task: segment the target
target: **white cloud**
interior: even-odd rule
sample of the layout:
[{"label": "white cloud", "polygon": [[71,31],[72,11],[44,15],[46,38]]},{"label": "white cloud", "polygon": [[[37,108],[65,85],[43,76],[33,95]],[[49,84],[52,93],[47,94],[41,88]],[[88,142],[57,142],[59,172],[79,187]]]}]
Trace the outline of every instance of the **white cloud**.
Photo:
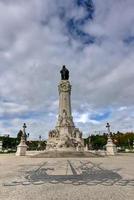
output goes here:
[{"label": "white cloud", "polygon": [[3,102],[1,103],[0,104],[0,116],[3,116],[4,114],[8,115],[13,114],[14,115],[15,114],[27,112],[29,110],[27,105],[21,105],[16,103],[10,102]]},{"label": "white cloud", "polygon": [[89,114],[87,113],[83,113],[85,114],[78,115],[75,120],[78,124],[80,122],[84,124],[88,122],[89,120]]},{"label": "white cloud", "polygon": [[122,106],[121,107],[120,106],[118,110],[120,111],[123,111],[127,109],[127,107],[126,106]]}]

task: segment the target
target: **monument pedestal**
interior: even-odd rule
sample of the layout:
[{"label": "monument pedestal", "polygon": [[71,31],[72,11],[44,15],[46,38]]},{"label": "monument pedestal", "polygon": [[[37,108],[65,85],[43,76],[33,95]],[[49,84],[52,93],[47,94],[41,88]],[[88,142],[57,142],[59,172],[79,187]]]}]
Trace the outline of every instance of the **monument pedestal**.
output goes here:
[{"label": "monument pedestal", "polygon": [[89,151],[89,150],[87,143],[84,149],[84,151]]},{"label": "monument pedestal", "polygon": [[106,146],[106,154],[109,155],[116,155],[117,153],[117,149],[115,144],[113,143],[111,138],[110,137],[109,135],[108,140]]},{"label": "monument pedestal", "polygon": [[23,130],[20,143],[17,147],[16,157],[17,156],[25,156],[26,154],[27,147],[26,142],[26,132],[25,131],[26,125],[24,122],[23,129]]},{"label": "monument pedestal", "polygon": [[25,156],[26,155],[27,145],[25,144],[20,143],[17,147],[16,157],[17,156]]}]

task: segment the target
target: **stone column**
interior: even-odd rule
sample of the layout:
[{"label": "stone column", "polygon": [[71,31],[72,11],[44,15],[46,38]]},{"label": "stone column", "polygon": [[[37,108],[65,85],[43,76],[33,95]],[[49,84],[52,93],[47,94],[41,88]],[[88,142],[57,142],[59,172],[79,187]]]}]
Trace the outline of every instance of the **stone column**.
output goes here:
[{"label": "stone column", "polygon": [[17,156],[25,156],[26,154],[27,147],[26,143],[26,139],[24,138],[26,138],[26,134],[25,129],[26,129],[26,125],[24,122],[23,129],[23,134],[22,134],[20,143],[17,147],[16,157]]},{"label": "stone column", "polygon": [[64,112],[66,112],[67,117],[71,127],[72,126],[74,127],[73,119],[71,111],[71,86],[69,81],[67,80],[61,80],[60,84],[58,85],[59,95],[59,109],[58,118],[57,127],[61,125],[60,124],[61,121],[64,117]]}]

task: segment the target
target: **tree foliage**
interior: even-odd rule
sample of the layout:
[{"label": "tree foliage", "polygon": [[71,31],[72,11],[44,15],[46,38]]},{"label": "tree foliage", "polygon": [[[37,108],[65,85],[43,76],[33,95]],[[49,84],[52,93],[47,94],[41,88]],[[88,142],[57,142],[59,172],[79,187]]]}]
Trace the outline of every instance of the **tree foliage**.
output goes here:
[{"label": "tree foliage", "polygon": [[[110,135],[113,141],[113,143],[115,143],[117,147],[120,147],[122,149],[129,148],[127,149],[132,149],[134,144],[134,133],[132,132],[122,133],[118,131],[117,133],[111,133]],[[105,133],[102,134],[104,135],[91,135],[90,138],[90,144],[92,147],[92,149],[104,149],[107,142],[107,134]],[[89,137],[84,140],[84,144],[89,144]]]}]

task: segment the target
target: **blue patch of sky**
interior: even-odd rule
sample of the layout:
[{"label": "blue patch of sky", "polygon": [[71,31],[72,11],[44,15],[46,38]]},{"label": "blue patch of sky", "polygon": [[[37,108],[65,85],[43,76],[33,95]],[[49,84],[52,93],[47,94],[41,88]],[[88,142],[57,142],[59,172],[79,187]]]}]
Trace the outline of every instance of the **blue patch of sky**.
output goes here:
[{"label": "blue patch of sky", "polygon": [[0,102],[5,103],[11,102],[11,100],[10,100],[8,96],[8,98],[1,96],[0,97]]},{"label": "blue patch of sky", "polygon": [[111,110],[106,111],[101,113],[91,115],[90,118],[92,120],[98,121],[102,121],[108,119],[109,118],[111,114]]},{"label": "blue patch of sky", "polygon": [[92,0],[76,0],[76,2],[77,6],[81,6],[84,7],[87,12],[88,12],[86,18],[85,16],[85,20],[87,18],[91,18],[92,20],[94,11],[94,6]]},{"label": "blue patch of sky", "polygon": [[79,26],[80,24],[79,25],[79,20],[75,21],[74,19],[69,19],[67,23],[69,33],[74,39],[79,40],[84,44],[90,44],[94,43],[95,39],[94,37],[88,34],[83,31],[82,30]]},{"label": "blue patch of sky", "polygon": [[30,111],[32,112],[28,112],[24,114],[23,114],[20,116],[18,117],[21,119],[25,119],[23,120],[28,119],[38,119],[42,117],[44,113],[42,112],[36,112]]},{"label": "blue patch of sky", "polygon": [[95,42],[95,37],[87,33],[83,30],[83,26],[91,21],[92,21],[94,15],[95,9],[94,5],[93,4],[92,0],[74,0],[75,4],[78,8],[82,7],[84,9],[85,13],[86,14],[82,17],[77,19],[76,17],[69,17],[67,11],[64,7],[61,7],[59,10],[59,16],[66,24],[67,31],[71,39],[72,37],[74,40],[78,40],[83,44],[91,44]]},{"label": "blue patch of sky", "polygon": [[134,44],[134,36],[128,36],[130,37],[126,37],[123,41],[127,44],[129,45],[130,44]]},{"label": "blue patch of sky", "polygon": [[44,114],[48,115],[49,114],[44,112],[46,111],[34,112],[36,111],[32,111],[24,113],[18,114],[20,113],[13,114],[9,114],[5,115],[7,114],[0,116],[0,120],[9,120],[17,118],[24,120],[31,119],[38,119],[43,118],[41,117],[46,115]]},{"label": "blue patch of sky", "polygon": [[9,121],[5,120],[4,122],[3,120],[3,125],[6,127],[12,127],[13,126]]}]

